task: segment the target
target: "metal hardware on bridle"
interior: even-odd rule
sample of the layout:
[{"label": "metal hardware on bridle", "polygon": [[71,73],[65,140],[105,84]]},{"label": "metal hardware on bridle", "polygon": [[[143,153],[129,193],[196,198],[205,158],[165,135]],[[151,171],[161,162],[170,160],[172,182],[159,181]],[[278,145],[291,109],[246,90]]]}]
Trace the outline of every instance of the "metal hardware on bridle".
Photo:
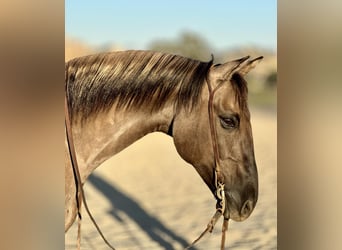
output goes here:
[{"label": "metal hardware on bridle", "polygon": [[226,200],[224,188],[224,178],[221,172],[219,161],[219,154],[217,134],[216,133],[215,120],[213,116],[213,100],[215,92],[223,85],[220,82],[213,90],[208,77],[206,80],[208,88],[209,94],[208,107],[209,121],[210,131],[213,149],[214,157],[214,180],[215,190],[214,194],[217,201],[216,207],[216,211],[212,218],[208,224],[206,229],[201,233],[199,237],[192,242],[186,249],[188,249],[195,245],[207,232],[211,233],[216,223],[221,216],[225,217],[224,218],[222,228],[221,246],[221,250],[224,250],[225,242],[226,231],[228,230],[229,212],[226,204]]},{"label": "metal hardware on bridle", "polygon": [[217,203],[218,203],[216,208],[222,215],[225,212],[226,204],[225,200],[224,185],[223,183],[218,183],[218,187],[216,187],[216,195]]},{"label": "metal hardware on bridle", "polygon": [[101,230],[97,224],[88,207],[81,180],[79,169],[77,161],[75,148],[73,140],[72,130],[71,126],[70,109],[68,101],[68,86],[66,82],[65,97],[65,121],[67,141],[71,160],[71,165],[72,165],[75,182],[76,188],[76,200],[77,206],[78,224],[77,245],[77,249],[80,249],[81,243],[81,219],[82,221],[81,213],[81,209],[82,201],[87,212],[90,218],[97,230],[100,235],[109,248],[116,250],[107,240],[103,234]]}]

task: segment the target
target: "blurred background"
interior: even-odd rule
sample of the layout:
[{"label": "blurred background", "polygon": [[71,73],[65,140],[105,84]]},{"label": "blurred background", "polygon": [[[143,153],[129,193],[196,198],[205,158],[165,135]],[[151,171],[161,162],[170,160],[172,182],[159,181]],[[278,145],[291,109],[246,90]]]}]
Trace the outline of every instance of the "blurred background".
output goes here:
[{"label": "blurred background", "polygon": [[131,1],[90,1],[65,1],[65,60],[84,55],[102,52],[133,49],[144,50],[151,50],[168,52],[206,61],[211,60],[211,53],[215,58],[215,63],[220,63],[247,55],[254,56],[264,56],[263,62],[254,70],[248,76],[250,95],[250,104],[265,108],[276,110],[277,70],[277,29],[276,1],[264,1],[260,2],[246,1],[196,1],[192,0],[186,1]]},{"label": "blurred background", "polygon": [[[165,8],[161,10],[156,1],[125,1],[131,6],[122,8],[123,1],[98,1],[89,9],[89,1],[74,1],[74,10],[70,12],[70,1],[23,1],[3,0],[0,10],[0,67],[0,113],[1,197],[1,214],[0,249],[63,249],[65,239],[67,248],[74,246],[76,237],[70,231],[64,239],[64,146],[64,82],[65,42],[68,38],[91,48],[98,48],[113,43],[130,48],[145,49],[152,40],[176,40],[183,31],[190,31],[199,35],[211,45],[217,59],[221,50],[247,46],[269,48],[258,39],[271,42],[278,58],[277,75],[277,120],[274,113],[261,111],[256,104],[250,104],[260,184],[260,194],[257,206],[249,219],[241,223],[229,223],[228,249],[277,249],[303,250],[342,249],[341,228],[338,223],[342,220],[342,201],[337,197],[342,189],[341,174],[342,123],[341,108],[341,64],[342,58],[341,1],[335,0],[322,1],[314,0],[277,0],[277,13],[275,1],[198,1],[161,1]],[[154,142],[149,156],[137,159],[138,151],[148,147],[136,148],[134,144],[127,151],[132,150],[131,158],[136,160],[136,166],[126,158],[121,164],[102,166],[94,173],[120,191],[108,200],[102,194],[106,186],[96,189],[99,179],[93,178],[86,184],[88,197],[93,211],[99,205],[99,210],[94,212],[101,225],[108,222],[105,232],[109,239],[118,248],[132,239],[131,249],[153,249],[142,244],[154,245],[158,249],[164,249],[152,231],[170,240],[171,232],[190,241],[196,237],[212,213],[213,199],[194,171],[180,160],[170,162],[173,168],[164,166],[169,152],[162,152],[165,159],[155,159],[158,146]],[[82,249],[106,249],[96,232],[84,229]],[[133,222],[132,215],[144,212],[156,219],[154,224],[147,215],[138,218],[149,218],[147,225],[164,225],[169,231],[141,230],[142,221]],[[111,201],[118,200],[123,193],[130,198],[124,207],[138,205],[129,216],[115,208]],[[197,249],[218,249],[220,232],[218,228],[214,234],[205,238]],[[164,186],[151,180],[151,168],[157,166],[164,175]],[[99,38],[98,31],[109,36],[98,43],[82,37],[78,32]],[[173,15],[165,29],[152,30],[160,24],[165,24],[164,16]],[[175,31],[177,20],[190,29]],[[123,179],[129,170],[141,178]],[[207,27],[220,27],[224,27],[212,34]],[[120,16],[120,23],[112,23],[109,18]],[[158,22],[148,23],[143,21],[158,16]],[[145,33],[154,36],[140,44]],[[140,10],[145,10],[138,21],[134,18]],[[135,37],[120,42],[126,33]],[[183,188],[185,183],[190,183],[185,196]],[[79,23],[79,27],[70,32],[71,25]],[[106,176],[99,172],[107,170],[113,172]],[[154,199],[148,199],[143,193],[152,194]],[[171,142],[163,148],[173,150]],[[187,2],[193,3],[189,8],[184,7]],[[125,157],[123,152],[114,158]],[[145,192],[149,184],[154,186]],[[169,217],[173,210],[176,216]],[[278,167],[278,179],[276,173],[276,163]],[[165,192],[158,198],[159,191]],[[129,20],[135,20],[129,27]],[[275,47],[277,35],[279,44]],[[180,159],[175,152],[174,159]],[[272,32],[264,32],[264,27]],[[149,136],[140,141],[149,140]],[[262,63],[255,70],[261,69]],[[146,178],[146,185],[141,183]]]},{"label": "blurred background", "polygon": [[[65,1],[65,61],[81,56],[95,53],[130,49],[163,51],[209,62],[213,53],[215,63],[221,63],[248,55],[254,57],[263,55],[264,59],[247,77],[249,92],[249,102],[252,118],[256,157],[259,173],[259,200],[254,212],[249,219],[241,223],[230,222],[227,245],[231,249],[277,249],[277,113],[277,1],[179,1],[99,1]],[[182,249],[199,235],[206,226],[215,209],[215,201],[209,190],[192,167],[181,159],[175,149],[171,138],[159,133],[155,133],[146,136],[100,166],[89,179],[85,186],[90,207],[108,239],[119,249]],[[82,249],[107,249],[88,218],[84,216],[82,236]],[[220,249],[220,221],[212,235],[204,238],[198,245],[197,249]],[[65,236],[65,249],[75,249],[77,227],[76,222]]]}]

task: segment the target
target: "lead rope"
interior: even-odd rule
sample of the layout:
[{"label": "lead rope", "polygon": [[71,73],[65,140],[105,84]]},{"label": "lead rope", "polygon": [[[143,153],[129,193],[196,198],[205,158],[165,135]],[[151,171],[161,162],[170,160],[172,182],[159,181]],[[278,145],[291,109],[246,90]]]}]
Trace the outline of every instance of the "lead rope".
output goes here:
[{"label": "lead rope", "polygon": [[189,249],[195,245],[201,238],[208,233],[212,233],[213,230],[219,218],[222,216],[224,217],[222,228],[221,243],[221,250],[224,250],[225,245],[226,233],[228,229],[229,213],[226,207],[225,201],[224,184],[220,184],[220,185],[216,191],[217,206],[215,214],[213,216],[209,222],[206,229],[202,232],[198,238],[197,238],[188,246],[184,249]]},{"label": "lead rope", "polygon": [[208,110],[210,130],[213,147],[215,167],[214,172],[215,193],[216,201],[217,199],[216,211],[215,213],[209,222],[206,229],[202,232],[198,238],[197,238],[187,247],[184,249],[189,249],[195,245],[202,237],[208,233],[212,233],[213,230],[216,223],[221,216],[223,216],[222,232],[221,239],[221,250],[224,250],[225,246],[226,233],[228,229],[229,213],[228,209],[226,206],[226,201],[224,189],[224,181],[222,175],[220,174],[219,155],[215,125],[213,118],[213,101],[214,95],[216,91],[221,85],[220,83],[213,91],[207,77],[207,84],[209,92]]},{"label": "lead rope", "polygon": [[75,177],[76,190],[76,194],[78,221],[77,247],[78,250],[80,250],[81,244],[81,219],[82,221],[81,210],[82,200],[83,200],[85,208],[90,218],[103,240],[110,249],[116,250],[107,240],[96,222],[89,209],[87,203],[82,184],[77,161],[73,140],[72,133],[68,102],[67,99],[67,94],[68,92],[66,88],[65,105],[65,122],[67,138],[68,145],[71,158],[71,163],[73,168],[73,172]]},{"label": "lead rope", "polygon": [[[201,233],[199,237],[194,240],[190,245],[185,248],[186,249],[184,250],[189,249],[195,245],[201,238],[209,232],[211,234],[218,220],[221,216],[224,216],[223,224],[222,226],[221,245],[221,250],[224,250],[225,245],[226,233],[227,229],[228,231],[228,225],[229,215],[227,216],[225,215],[227,210],[225,210],[224,214],[220,211],[222,211],[220,205],[221,203],[218,201],[218,206],[215,213],[209,222],[206,229]],[[222,191],[224,194],[224,189]],[[222,203],[225,205],[225,202]],[[223,198],[225,198],[224,196],[223,194]]]}]

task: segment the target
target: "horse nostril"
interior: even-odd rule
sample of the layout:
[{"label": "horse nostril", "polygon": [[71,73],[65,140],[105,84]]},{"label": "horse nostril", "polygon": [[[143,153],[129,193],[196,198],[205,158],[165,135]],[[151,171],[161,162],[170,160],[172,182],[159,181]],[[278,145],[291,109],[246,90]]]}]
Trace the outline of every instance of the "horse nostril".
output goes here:
[{"label": "horse nostril", "polygon": [[250,214],[252,211],[254,207],[253,204],[254,204],[252,200],[247,200],[243,205],[241,209],[241,215],[242,217],[246,217],[247,218]]}]

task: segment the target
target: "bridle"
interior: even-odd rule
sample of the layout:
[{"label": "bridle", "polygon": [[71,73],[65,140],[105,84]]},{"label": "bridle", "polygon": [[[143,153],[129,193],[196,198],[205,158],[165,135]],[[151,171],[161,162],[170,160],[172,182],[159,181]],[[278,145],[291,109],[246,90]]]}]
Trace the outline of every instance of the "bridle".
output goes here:
[{"label": "bridle", "polygon": [[226,208],[226,203],[224,189],[224,178],[221,172],[221,169],[219,163],[219,152],[217,135],[216,131],[215,120],[213,116],[213,111],[214,107],[213,101],[215,92],[222,86],[222,83],[218,84],[213,90],[208,77],[207,79],[207,83],[209,94],[208,107],[209,121],[210,131],[213,149],[214,157],[214,184],[216,189],[215,192],[215,197],[217,200],[217,205],[216,209],[222,214],[225,212]]},{"label": "bridle", "polygon": [[[216,91],[221,87],[222,87],[225,81],[220,81],[214,89],[212,86],[207,74],[206,80],[209,93],[208,107],[209,121],[210,131],[212,144],[213,148],[214,158],[214,180],[215,190],[214,194],[217,201],[216,208],[216,212],[208,223],[207,227],[193,243],[189,245],[186,249],[188,249],[198,242],[207,232],[211,233],[218,219],[223,216],[222,234],[221,241],[221,250],[224,250],[225,242],[226,231],[228,230],[228,222],[230,217],[229,210],[226,203],[227,202],[224,189],[225,185],[224,177],[221,171],[221,168],[219,162],[219,148],[216,129],[215,123],[214,112],[214,106],[213,102]],[[230,75],[238,69],[243,62],[247,60],[250,56],[246,56],[246,57],[239,59],[237,65],[231,69],[231,71],[226,75],[225,79],[229,79]],[[249,62],[257,61],[263,57],[259,57]],[[212,62],[213,60],[213,54],[212,56]]]},{"label": "bridle", "polygon": [[[226,200],[224,188],[225,184],[224,179],[219,162],[219,149],[214,116],[213,114],[214,106],[213,101],[216,91],[224,84],[221,81],[213,90],[209,79],[207,76],[206,80],[209,93],[208,108],[210,131],[214,156],[214,180],[215,190],[214,194],[217,201],[215,214],[211,219],[206,228],[197,239],[196,239],[185,249],[188,249],[195,245],[207,232],[211,233],[218,219],[222,216],[224,217],[222,228],[221,249],[222,250],[224,249],[226,232],[228,228],[229,215],[229,211],[226,204]],[[107,241],[89,210],[85,197],[82,184],[76,157],[72,134],[70,114],[70,108],[68,100],[68,84],[66,84],[65,107],[65,121],[67,140],[72,167],[75,180],[76,188],[77,216],[78,214],[78,249],[80,249],[80,237],[81,213],[82,200],[90,218],[104,241],[110,248],[115,250],[115,248]]]},{"label": "bridle", "polygon": [[209,93],[208,106],[210,132],[213,150],[214,156],[214,182],[215,190],[214,194],[217,201],[216,207],[216,211],[208,224],[206,229],[201,233],[199,237],[192,242],[186,249],[188,249],[195,245],[207,232],[211,233],[218,219],[222,216],[224,217],[222,228],[221,246],[221,250],[224,250],[225,243],[225,239],[226,231],[228,230],[229,212],[226,202],[226,198],[224,188],[225,184],[224,179],[219,162],[219,151],[217,135],[215,122],[214,115],[214,104],[213,102],[216,91],[223,85],[224,81],[220,82],[215,88],[213,88],[210,81],[207,76],[206,80]]}]

